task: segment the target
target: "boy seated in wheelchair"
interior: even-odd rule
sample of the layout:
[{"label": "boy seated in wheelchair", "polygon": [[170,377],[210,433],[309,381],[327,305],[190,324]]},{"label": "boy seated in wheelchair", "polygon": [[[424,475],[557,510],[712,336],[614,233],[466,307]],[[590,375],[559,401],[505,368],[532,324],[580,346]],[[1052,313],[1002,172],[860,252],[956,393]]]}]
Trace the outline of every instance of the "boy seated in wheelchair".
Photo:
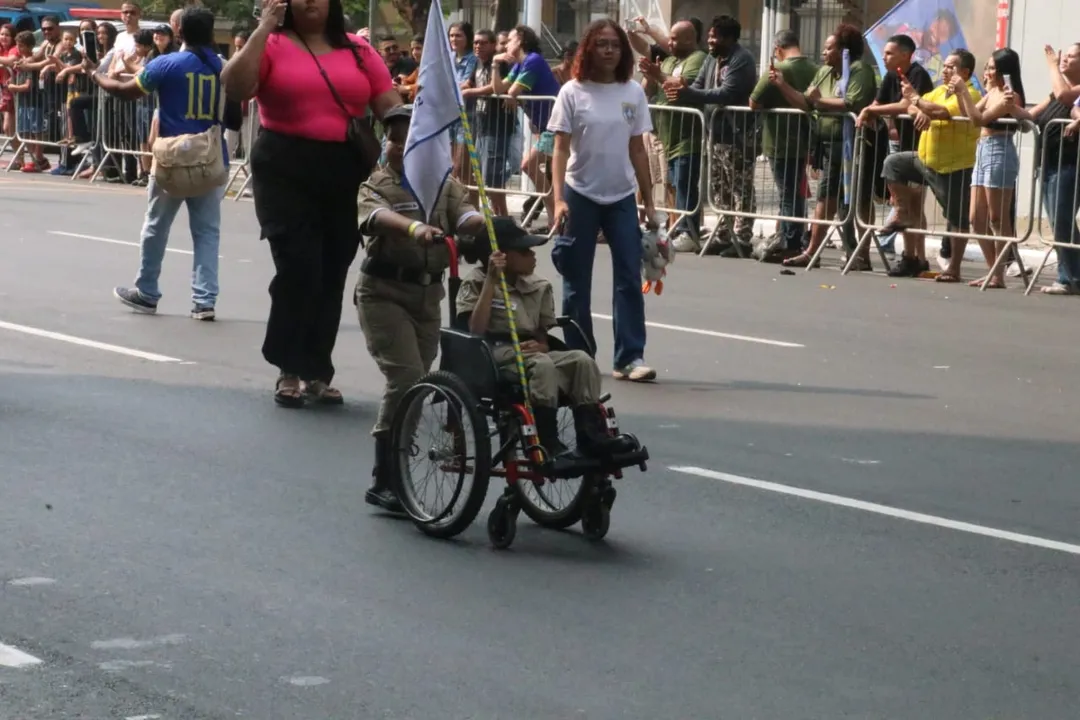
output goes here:
[{"label": "boy seated in wheelchair", "polygon": [[492,253],[488,237],[461,238],[460,254],[467,262],[480,265],[464,276],[456,300],[457,321],[474,334],[484,336],[491,347],[495,361],[508,377],[517,378],[515,357],[504,299],[499,286],[499,272],[504,271],[527,374],[538,438],[552,459],[567,452],[558,435],[557,411],[561,395],[573,410],[578,453],[597,458],[635,450],[633,441],[625,436],[612,437],[608,434],[606,419],[599,405],[601,389],[600,371],[593,358],[583,350],[551,349],[548,331],[556,325],[553,287],[549,281],[535,274],[536,256],[532,249],[547,242],[547,237],[529,234],[510,217],[497,217],[492,220],[500,252]]}]

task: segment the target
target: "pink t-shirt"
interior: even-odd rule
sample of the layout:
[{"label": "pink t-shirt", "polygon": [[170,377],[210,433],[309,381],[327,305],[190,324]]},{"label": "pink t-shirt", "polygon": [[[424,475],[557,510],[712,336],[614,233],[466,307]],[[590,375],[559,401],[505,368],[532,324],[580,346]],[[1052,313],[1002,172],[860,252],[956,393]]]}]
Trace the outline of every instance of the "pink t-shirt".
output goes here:
[{"label": "pink t-shirt", "polygon": [[[315,61],[307,50],[298,46],[283,33],[274,33],[268,38],[261,65],[257,98],[261,127],[277,132],[321,141],[340,142],[345,140],[349,117],[341,109],[319,71]],[[361,36],[349,35],[350,39],[356,44],[363,67],[358,68],[354,54],[347,48],[334,50],[318,57],[318,61],[353,117],[364,117],[371,99],[393,89],[392,79],[381,56]]]}]

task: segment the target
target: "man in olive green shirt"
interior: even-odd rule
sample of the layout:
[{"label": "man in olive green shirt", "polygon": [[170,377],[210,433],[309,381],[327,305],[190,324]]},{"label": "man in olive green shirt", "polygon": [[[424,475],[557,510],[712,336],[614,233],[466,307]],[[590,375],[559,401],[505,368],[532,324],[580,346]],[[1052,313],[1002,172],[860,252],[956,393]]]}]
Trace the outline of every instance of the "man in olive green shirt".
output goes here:
[{"label": "man in olive green shirt", "polygon": [[[806,214],[806,199],[803,194],[806,163],[810,153],[810,123],[808,118],[793,108],[776,85],[771,84],[767,73],[761,77],[751,96],[750,107],[755,110],[792,109],[787,113],[765,112],[763,127],[763,153],[768,158],[780,198],[779,214],[788,217],[804,218]],[[804,56],[800,48],[797,34],[789,29],[776,34],[773,68],[782,75],[787,85],[799,92],[805,92],[818,72],[818,65]],[[784,220],[779,223],[778,232],[754,249],[754,254],[759,260],[776,262],[800,254],[805,230],[805,223]]]},{"label": "man in olive green shirt", "polygon": [[[815,162],[822,170],[814,216],[819,221],[833,221],[842,200],[844,205],[851,204],[851,198],[844,198],[843,155],[843,128],[846,114],[858,114],[875,100],[877,81],[872,67],[862,60],[865,45],[857,28],[841,25],[837,34],[828,36],[822,55],[824,62],[808,89],[802,93],[789,86],[781,73],[770,73],[770,81],[782,92],[785,99],[794,107],[814,113],[817,122],[818,154]],[[861,177],[852,179],[852,184],[860,190],[855,209],[861,217],[869,219],[872,212],[875,165],[872,153],[867,151],[864,144],[858,144],[854,167]],[[813,255],[824,241],[829,226],[817,223],[812,229],[810,245],[804,253],[784,261],[784,265],[791,267],[807,267]],[[849,253],[854,251],[857,244],[853,219],[842,226],[842,241]],[[848,50],[850,60],[848,84],[840,93],[843,50]],[[854,270],[870,270],[869,250],[868,246],[850,267]]]},{"label": "man in olive green shirt", "polygon": [[[701,221],[699,202],[700,175],[704,142],[704,130],[697,113],[659,110],[653,112],[655,132],[664,149],[668,165],[669,182],[675,189],[675,208],[682,211],[694,210],[692,214],[682,216],[670,231],[676,251],[697,251]],[[644,75],[643,88],[654,105],[667,105],[676,106],[681,103],[669,101],[662,89],[663,83],[670,78],[681,78],[688,84],[692,83],[700,71],[707,55],[699,49],[700,38],[693,24],[688,21],[681,21],[672,26],[670,36],[670,55],[658,64],[643,58],[638,65]]]}]

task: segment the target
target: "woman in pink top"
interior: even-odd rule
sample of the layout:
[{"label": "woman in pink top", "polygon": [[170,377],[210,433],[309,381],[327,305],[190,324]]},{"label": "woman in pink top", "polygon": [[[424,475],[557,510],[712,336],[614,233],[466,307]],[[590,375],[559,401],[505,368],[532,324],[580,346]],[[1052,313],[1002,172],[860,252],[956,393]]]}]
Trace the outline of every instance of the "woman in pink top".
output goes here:
[{"label": "woman in pink top", "polygon": [[274,397],[279,406],[300,407],[307,400],[335,404],[343,402],[341,393],[330,385],[335,371],[330,357],[336,341],[348,269],[360,245],[356,199],[362,178],[357,153],[345,139],[350,118],[365,118],[369,109],[379,120],[391,108],[403,104],[383,60],[362,37],[347,34],[341,0],[263,0],[260,24],[221,72],[228,97],[239,101],[256,98],[262,129],[251,151],[254,202],[263,238],[268,240],[277,272],[270,285],[271,307],[262,351],[266,360],[280,369]]}]

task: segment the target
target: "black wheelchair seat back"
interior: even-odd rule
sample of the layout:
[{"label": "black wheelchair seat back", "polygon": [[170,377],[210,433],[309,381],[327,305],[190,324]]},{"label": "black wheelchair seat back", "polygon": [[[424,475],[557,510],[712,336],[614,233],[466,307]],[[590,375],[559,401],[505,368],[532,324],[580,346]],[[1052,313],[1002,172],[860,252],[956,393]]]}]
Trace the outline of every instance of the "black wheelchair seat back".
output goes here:
[{"label": "black wheelchair seat back", "polygon": [[477,335],[453,327],[440,329],[440,369],[450,372],[459,377],[472,392],[477,399],[495,399],[498,393],[500,384],[500,373],[489,345],[482,336]]}]

